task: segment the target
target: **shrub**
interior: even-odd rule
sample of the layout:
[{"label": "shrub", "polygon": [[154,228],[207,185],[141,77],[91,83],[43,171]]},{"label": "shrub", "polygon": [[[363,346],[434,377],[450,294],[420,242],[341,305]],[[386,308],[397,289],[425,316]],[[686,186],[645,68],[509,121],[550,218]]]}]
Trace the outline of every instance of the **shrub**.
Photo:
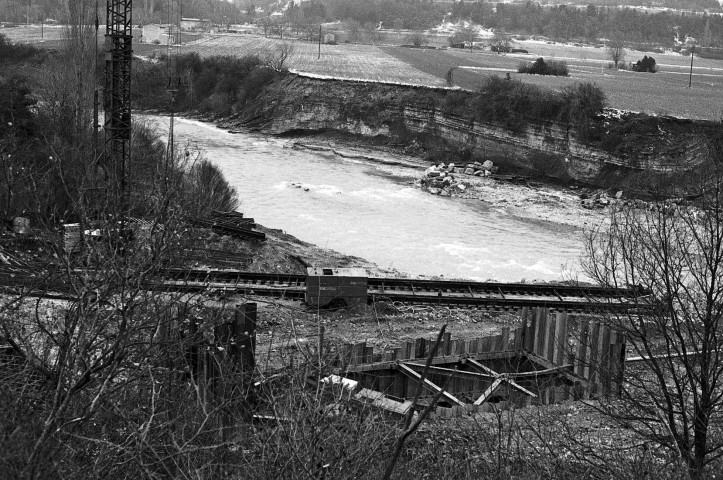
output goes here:
[{"label": "shrub", "polygon": [[562,96],[557,92],[524,83],[518,80],[508,80],[495,76],[488,78],[479,93],[477,104],[477,115],[479,119],[503,122],[508,129],[519,132],[528,119],[545,120],[556,120],[564,110],[564,101]]},{"label": "shrub", "polygon": [[31,45],[26,45],[13,43],[4,35],[0,33],[0,63],[8,61],[18,61],[27,59],[36,55],[40,51]]},{"label": "shrub", "polygon": [[522,62],[518,68],[518,73],[559,76],[569,76],[568,68],[566,62],[562,61],[552,60],[545,61],[543,58],[539,58],[533,62]]},{"label": "shrub", "polygon": [[636,72],[643,72],[656,73],[657,71],[656,60],[652,57],[648,57],[646,54],[643,59],[639,60],[632,66],[632,70]]}]

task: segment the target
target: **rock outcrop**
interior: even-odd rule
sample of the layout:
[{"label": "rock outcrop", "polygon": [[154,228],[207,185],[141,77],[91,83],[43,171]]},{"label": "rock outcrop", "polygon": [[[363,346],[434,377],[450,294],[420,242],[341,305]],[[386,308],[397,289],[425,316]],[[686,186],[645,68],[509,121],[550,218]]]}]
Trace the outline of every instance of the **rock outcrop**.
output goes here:
[{"label": "rock outcrop", "polygon": [[[575,125],[531,120],[515,132],[500,124],[479,120],[470,105],[474,96],[472,92],[347,81],[312,79],[289,74],[266,91],[248,110],[222,125],[231,128],[239,124],[278,135],[325,131],[336,131],[369,137],[385,137],[392,143],[404,145],[426,152],[432,161],[444,161],[444,152],[463,152],[467,158],[480,163],[490,160],[504,172],[576,181],[594,185],[626,185],[636,180],[639,184],[651,175],[663,176],[693,170],[718,157],[720,146],[716,125],[706,122],[609,111],[595,119],[596,137],[594,141],[580,141]],[[461,174],[468,168],[464,164]]]}]

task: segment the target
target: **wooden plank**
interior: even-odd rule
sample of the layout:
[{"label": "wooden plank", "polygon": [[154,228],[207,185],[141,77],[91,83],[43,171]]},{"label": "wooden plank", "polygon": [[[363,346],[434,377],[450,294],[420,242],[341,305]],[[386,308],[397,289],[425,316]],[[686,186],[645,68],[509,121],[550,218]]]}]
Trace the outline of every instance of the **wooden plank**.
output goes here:
[{"label": "wooden plank", "polygon": [[369,389],[363,388],[353,397],[359,401],[364,401],[368,400],[370,402],[365,402],[375,407],[383,409],[397,414],[404,415],[408,412],[412,405],[412,402],[408,400],[401,402],[389,398],[381,392]]},{"label": "wooden plank", "polygon": [[500,336],[501,345],[498,351],[504,351],[509,349],[510,331],[510,327],[503,327],[502,332]]},{"label": "wooden plank", "polygon": [[568,333],[568,312],[561,312],[557,314],[557,321],[555,334],[556,344],[556,350],[555,355],[552,361],[559,365],[565,362],[565,358],[567,353]]},{"label": "wooden plank", "polygon": [[[423,381],[423,386],[435,392],[442,392],[442,396],[453,403],[459,405],[464,405],[464,403],[458,399],[453,395],[441,388],[429,380],[425,378]],[[408,377],[417,381],[418,382],[422,381],[421,375],[416,372],[411,368],[405,365],[404,363],[398,362],[397,366],[401,372],[405,374]]]},{"label": "wooden plank", "polygon": [[521,327],[517,327],[514,331],[514,349],[517,350],[523,350],[523,345],[525,326],[519,326]]},{"label": "wooden plank", "polygon": [[600,337],[600,322],[595,322],[592,326],[589,341],[589,360],[587,365],[586,365],[584,377],[589,381],[590,385],[595,385],[597,381],[596,371],[599,366],[597,363],[598,357],[598,345]]},{"label": "wooden plank", "polygon": [[529,325],[525,322],[524,341],[523,348],[525,351],[532,352],[534,351],[535,334],[537,318],[534,309],[531,313],[531,319]]},{"label": "wooden plank", "polygon": [[537,319],[536,343],[536,347],[533,353],[542,356],[546,359],[545,353],[544,355],[546,345],[548,340],[547,335],[548,330],[547,327],[549,321],[549,317],[547,314],[547,309],[543,308],[538,308],[537,311],[538,321]]},{"label": "wooden plank", "polygon": [[363,361],[364,364],[372,363],[376,361],[381,361],[381,356],[378,357],[380,358],[375,358],[374,354],[374,350],[373,346],[365,346]]},{"label": "wooden plank", "polygon": [[356,365],[364,363],[364,358],[366,350],[366,342],[361,342],[354,345],[352,355],[352,364]]},{"label": "wooden plank", "polygon": [[450,342],[450,355],[455,356],[459,355],[459,346],[458,348],[459,341],[455,339]]},{"label": "wooden plank", "polygon": [[405,344],[405,358],[409,359],[413,359],[416,358],[415,355],[414,342],[408,340]]},{"label": "wooden plank", "polygon": [[556,318],[551,316],[547,318],[546,338],[544,346],[544,354],[542,356],[552,362],[554,359],[555,349],[557,342],[555,335],[556,329]]},{"label": "wooden plank", "polygon": [[501,378],[497,378],[488,389],[484,391],[472,405],[481,405],[499,389],[502,384],[504,380]]},{"label": "wooden plank", "polygon": [[580,336],[578,348],[577,359],[577,364],[575,373],[582,378],[584,375],[584,368],[587,361],[588,344],[589,328],[590,324],[589,320],[584,319],[580,323]]},{"label": "wooden plank", "polygon": [[418,338],[415,340],[414,349],[415,353],[414,358],[424,358],[426,357],[425,348],[425,339],[423,338]]},{"label": "wooden plank", "polygon": [[601,363],[600,378],[600,394],[609,395],[609,382],[611,374],[611,363],[612,353],[610,348],[611,344],[612,330],[609,326],[605,326],[604,333],[602,336],[600,352]]},{"label": "wooden plank", "polygon": [[442,352],[442,356],[449,356],[451,353],[450,349],[451,347],[451,333],[447,332],[444,333],[441,348]]}]

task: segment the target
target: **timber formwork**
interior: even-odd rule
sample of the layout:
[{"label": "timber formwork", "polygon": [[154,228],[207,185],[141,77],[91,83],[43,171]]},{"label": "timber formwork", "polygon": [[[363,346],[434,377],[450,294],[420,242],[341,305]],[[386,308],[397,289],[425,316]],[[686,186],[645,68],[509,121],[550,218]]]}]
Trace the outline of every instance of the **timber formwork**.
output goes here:
[{"label": "timber formwork", "polygon": [[449,333],[445,334],[425,376],[425,362],[432,349],[435,340],[420,338],[393,349],[376,350],[365,343],[345,344],[339,348],[334,374],[339,378],[355,381],[366,397],[373,397],[375,404],[389,410],[404,410],[417,389],[419,382],[424,382],[420,405],[428,404],[436,394],[441,393],[436,413],[444,417],[472,411],[485,411],[494,408],[521,407],[537,404],[549,404],[571,399],[591,398],[618,394],[622,382],[625,354],[625,337],[605,324],[585,318],[573,319],[566,313],[551,315],[546,308],[523,309],[521,325],[515,328],[504,327],[499,335],[469,339],[452,339]]}]

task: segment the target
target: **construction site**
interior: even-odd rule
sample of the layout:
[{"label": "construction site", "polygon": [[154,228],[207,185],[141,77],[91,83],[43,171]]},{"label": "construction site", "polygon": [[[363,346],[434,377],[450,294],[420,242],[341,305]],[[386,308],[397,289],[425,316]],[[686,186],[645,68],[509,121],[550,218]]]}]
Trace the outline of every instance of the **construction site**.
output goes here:
[{"label": "construction site", "polygon": [[[17,215],[0,240],[0,286],[3,300],[0,352],[5,407],[32,424],[34,447],[19,447],[11,453],[21,475],[43,478],[58,465],[41,462],[72,444],[72,468],[93,468],[94,475],[124,478],[128,464],[148,478],[212,477],[277,478],[390,478],[398,462],[396,478],[423,478],[419,472],[436,467],[430,478],[484,478],[555,478],[555,468],[564,468],[564,478],[616,477],[611,457],[630,472],[662,465],[672,471],[694,461],[680,453],[683,442],[659,415],[654,381],[667,393],[674,383],[682,400],[667,407],[672,417],[696,404],[688,397],[707,394],[680,372],[695,370],[702,360],[718,356],[717,326],[703,335],[681,327],[676,291],[661,298],[657,263],[653,275],[597,284],[582,282],[504,282],[409,277],[358,258],[313,245],[258,223],[238,209],[213,209],[196,198],[173,204],[190,183],[173,183],[173,166],[191,156],[174,133],[175,96],[187,86],[173,63],[180,47],[168,35],[168,139],[147,191],[140,191],[135,161],[131,74],[133,62],[132,0],[107,0],[103,84],[93,90],[93,157],[86,166],[94,181],[82,186],[72,220],[44,229]],[[468,446],[460,436],[445,444],[449,430],[460,432],[475,426],[478,440]],[[623,262],[597,272],[602,279],[638,270]],[[684,285],[702,255],[676,266]],[[649,208],[632,216],[657,215],[665,222],[681,213]],[[181,23],[181,2],[169,1],[169,25]],[[622,241],[604,251],[603,263],[630,247]],[[600,420],[616,406],[634,404],[608,424]],[[648,224],[640,231],[625,232],[630,243],[651,231]],[[696,218],[675,233],[693,231],[705,223]],[[9,445],[23,429],[18,427],[8,434]],[[139,197],[154,206],[145,215]],[[702,297],[694,295],[679,304],[692,305]],[[593,417],[596,429],[580,425]],[[699,432],[685,426],[683,438]],[[600,441],[611,424],[615,433]],[[585,436],[594,429],[597,445]],[[678,448],[678,464],[669,454]]]}]

